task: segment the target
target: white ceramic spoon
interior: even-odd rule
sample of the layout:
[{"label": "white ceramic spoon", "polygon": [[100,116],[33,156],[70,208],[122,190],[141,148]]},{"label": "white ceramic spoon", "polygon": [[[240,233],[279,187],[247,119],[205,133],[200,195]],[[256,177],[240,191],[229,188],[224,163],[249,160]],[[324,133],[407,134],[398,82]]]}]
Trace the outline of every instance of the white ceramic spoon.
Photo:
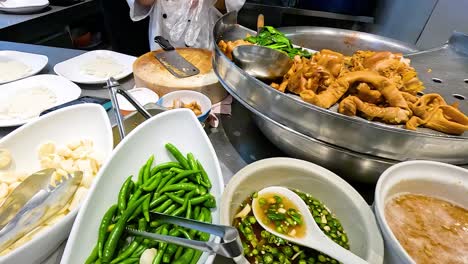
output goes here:
[{"label": "white ceramic spoon", "polygon": [[305,233],[301,238],[292,237],[288,235],[279,233],[267,225],[263,223],[264,219],[260,219],[260,217],[263,213],[256,197],[253,201],[252,206],[253,212],[256,218],[263,228],[269,232],[277,236],[296,244],[317,250],[345,264],[363,264],[368,262],[342,247],[325,235],[314,220],[305,202],[294,192],[284,187],[273,186],[265,188],[258,192],[258,197],[268,194],[276,194],[281,197],[285,197],[291,201],[296,207],[302,216],[303,223],[306,227]]}]

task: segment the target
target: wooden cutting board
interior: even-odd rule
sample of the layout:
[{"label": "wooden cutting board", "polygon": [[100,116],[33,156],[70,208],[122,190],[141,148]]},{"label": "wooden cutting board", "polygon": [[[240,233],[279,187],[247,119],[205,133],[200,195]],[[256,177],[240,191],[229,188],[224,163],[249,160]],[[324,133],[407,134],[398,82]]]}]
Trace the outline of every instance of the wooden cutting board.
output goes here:
[{"label": "wooden cutting board", "polygon": [[178,78],[172,75],[154,56],[155,53],[163,52],[163,50],[149,52],[139,57],[133,64],[133,71],[136,87],[146,87],[156,92],[160,97],[169,92],[180,90],[192,90],[201,92],[209,97],[213,104],[221,101],[227,96],[227,92],[220,84],[212,68],[212,52],[206,49],[188,48],[176,48],[177,52],[200,70],[200,74],[185,78]]}]

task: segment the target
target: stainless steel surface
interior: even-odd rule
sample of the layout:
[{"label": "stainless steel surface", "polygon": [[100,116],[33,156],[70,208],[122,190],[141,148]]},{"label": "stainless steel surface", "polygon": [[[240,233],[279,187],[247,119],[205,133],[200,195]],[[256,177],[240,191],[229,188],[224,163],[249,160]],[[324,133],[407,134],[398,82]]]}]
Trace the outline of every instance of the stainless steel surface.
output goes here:
[{"label": "stainless steel surface", "polygon": [[36,193],[43,189],[46,189],[50,182],[50,178],[55,171],[55,169],[45,169],[34,173],[27,177],[23,182],[19,184],[5,200],[0,208],[0,228],[3,228],[17,213]]},{"label": "stainless steel surface", "polygon": [[252,76],[266,83],[270,83],[282,79],[292,65],[292,60],[284,53],[265,47],[253,45],[243,45],[235,48],[232,53],[234,63],[239,67]]},{"label": "stainless steel surface", "polygon": [[179,217],[156,213],[152,213],[160,222],[173,224],[187,228],[207,233],[215,236],[221,238],[220,243],[213,239],[209,241],[199,241],[165,235],[161,235],[132,229],[127,229],[131,234],[145,237],[160,241],[171,243],[181,246],[199,250],[213,254],[213,253],[230,258],[236,258],[243,255],[243,248],[237,229],[233,227],[212,224]]},{"label": "stainless steel surface", "polygon": [[17,213],[5,227],[0,230],[0,251],[4,250],[13,243],[26,234],[42,224],[48,219],[61,210],[70,201],[80,184],[83,174],[81,171],[77,171],[72,174],[67,175],[62,177],[61,181],[57,182],[55,187],[50,185],[46,189],[42,189],[31,198]]},{"label": "stainless steel surface", "polygon": [[[213,62],[214,69],[224,87],[237,99],[254,108],[271,119],[281,124],[310,137],[363,154],[396,160],[421,159],[435,160],[455,164],[468,164],[468,139],[464,136],[450,136],[427,129],[420,129],[416,131],[409,131],[397,126],[392,126],[376,122],[371,122],[359,117],[350,117],[306,103],[294,96],[282,93],[248,75],[231,61],[215,45],[215,52]],[[305,35],[311,32],[318,37],[316,43],[311,40],[303,43],[296,43],[312,49],[333,48],[339,52],[349,53],[365,43],[370,43],[366,46],[374,49],[406,52],[413,49],[409,47],[404,47],[402,43],[385,38],[369,34],[338,29],[312,27],[308,29],[304,28],[293,29],[301,35]],[[244,38],[247,33],[253,34],[253,32],[236,24],[236,13],[229,13],[218,21],[214,29],[214,41],[222,39],[229,40]],[[317,32],[322,32],[323,37],[320,43]],[[422,76],[426,69],[417,69]],[[317,43],[324,46],[318,48]],[[288,34],[292,36],[291,29]],[[459,52],[458,59],[462,57]],[[328,41],[328,46],[324,40]]]}]

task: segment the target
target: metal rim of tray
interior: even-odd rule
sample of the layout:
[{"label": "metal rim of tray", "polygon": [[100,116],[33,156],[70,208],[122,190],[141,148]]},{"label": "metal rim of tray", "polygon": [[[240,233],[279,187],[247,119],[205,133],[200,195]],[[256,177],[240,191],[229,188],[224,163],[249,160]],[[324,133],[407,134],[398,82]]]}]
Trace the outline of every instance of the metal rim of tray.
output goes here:
[{"label": "metal rim of tray", "polygon": [[[223,54],[217,45],[218,40],[225,38],[225,34],[234,32],[237,28],[243,30],[243,34],[254,32],[232,22],[237,20],[237,13],[231,12],[219,19],[216,24],[213,31],[214,50],[213,67],[218,77],[228,91],[238,99],[242,99],[247,104],[256,109],[265,116],[304,135],[356,152],[393,160],[424,159],[434,160],[456,164],[468,164],[468,137],[436,134],[422,131],[412,131],[376,122],[372,122],[359,117],[349,117],[336,112],[318,107],[283,93],[252,77],[239,68]],[[307,114],[325,119],[327,126],[331,125],[329,117],[335,122],[342,122],[338,133],[345,134],[365,129],[367,133],[371,135],[380,134],[387,138],[378,142],[378,146],[368,146],[367,138],[360,138],[360,140],[348,140],[349,138],[339,140],[331,135],[337,136],[337,133],[322,133],[319,128],[315,128],[296,123],[293,118],[286,118],[272,108],[268,109],[267,105],[256,102],[251,98],[258,100],[262,96],[269,96],[273,98],[279,98],[288,104],[276,105],[285,108],[292,106],[294,110],[299,109]],[[230,78],[244,81],[241,88],[236,88],[230,80],[227,72],[238,76]],[[256,93],[243,96],[245,92],[239,89],[246,90],[249,84],[253,87],[252,91]],[[407,148],[395,147],[395,142],[401,142]],[[426,153],[419,153],[418,148],[426,149]],[[462,146],[460,150],[446,151],[451,149]],[[269,100],[270,104],[278,103],[273,100]],[[337,31],[356,32],[341,29]],[[439,150],[445,150],[441,156]],[[390,144],[381,143],[385,141],[392,143]],[[373,34],[364,33],[368,36]]]}]

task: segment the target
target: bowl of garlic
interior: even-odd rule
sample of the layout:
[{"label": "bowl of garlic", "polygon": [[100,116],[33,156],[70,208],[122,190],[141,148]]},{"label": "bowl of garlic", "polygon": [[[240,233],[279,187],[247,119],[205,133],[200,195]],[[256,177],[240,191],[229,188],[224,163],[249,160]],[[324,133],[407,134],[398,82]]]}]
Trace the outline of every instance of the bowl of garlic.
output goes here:
[{"label": "bowl of garlic", "polygon": [[83,176],[80,186],[72,198],[62,210],[50,218],[42,225],[25,235],[0,253],[0,263],[40,263],[48,256],[67,238],[78,210],[80,203],[85,197],[99,169],[111,154],[113,146],[113,141],[111,125],[106,112],[100,105],[90,104],[82,104],[61,109],[45,115],[33,122],[19,128],[0,140],[0,206],[9,194],[32,173],[42,169],[51,168],[56,169],[50,180],[52,185],[63,176],[74,171],[83,171]]}]

